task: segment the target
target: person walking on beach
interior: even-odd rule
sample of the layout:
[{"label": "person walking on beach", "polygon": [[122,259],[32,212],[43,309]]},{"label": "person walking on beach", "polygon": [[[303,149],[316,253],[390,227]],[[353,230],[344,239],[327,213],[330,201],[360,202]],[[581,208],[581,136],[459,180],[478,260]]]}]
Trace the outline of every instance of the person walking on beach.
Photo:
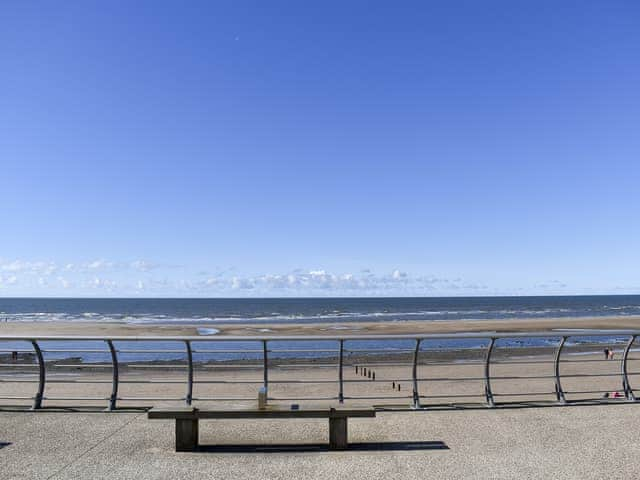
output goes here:
[{"label": "person walking on beach", "polygon": [[605,360],[609,359],[609,348],[605,348],[604,350],[604,354]]},{"label": "person walking on beach", "polygon": [[608,358],[611,360],[615,359],[614,358],[614,351],[611,349],[609,349],[608,352]]}]

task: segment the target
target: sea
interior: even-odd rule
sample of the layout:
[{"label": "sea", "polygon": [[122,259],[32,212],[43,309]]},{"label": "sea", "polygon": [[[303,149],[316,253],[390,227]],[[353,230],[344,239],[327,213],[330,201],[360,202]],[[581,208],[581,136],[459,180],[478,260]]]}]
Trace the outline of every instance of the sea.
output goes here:
[{"label": "sea", "polygon": [[[349,298],[178,299],[168,298],[153,299],[143,298],[0,298],[0,336],[3,322],[120,322],[130,324],[169,324],[196,325],[203,338],[199,348],[209,350],[229,350],[228,342],[204,342],[218,332],[216,326],[247,322],[265,325],[264,333],[269,334],[268,325],[295,323],[329,323],[339,335],[343,322],[394,322],[413,321],[436,322],[446,320],[537,319],[571,317],[620,317],[640,315],[640,295],[605,295],[601,296],[525,296],[491,297]],[[403,351],[412,349],[412,341],[381,342],[373,341],[354,343],[353,350],[378,349],[384,348],[392,351]],[[441,340],[430,344],[425,342],[425,348],[477,348],[477,340]],[[505,345],[535,346],[556,344],[558,339],[500,340]],[[64,358],[69,355],[57,350],[72,349],[69,342],[48,342],[48,359]],[[291,342],[279,348],[276,342],[272,342],[273,357],[291,357]],[[319,350],[328,345],[326,341],[298,342],[295,349]],[[183,354],[161,356],[141,353],[130,353],[131,360],[169,359]],[[74,352],[75,356],[85,361],[105,361],[105,354]],[[624,343],[627,338],[613,334],[604,334],[595,340],[604,343]],[[136,343],[134,348],[121,342],[121,350],[157,350],[158,345]],[[295,356],[335,356],[336,345],[330,345],[325,352],[305,353],[298,352]],[[592,337],[581,337],[577,330],[569,344],[574,345],[595,341]],[[19,347],[28,350],[31,346],[4,341],[0,346],[4,351]],[[234,343],[234,348],[259,351],[261,345],[245,342],[241,345]],[[166,344],[162,348],[179,351],[183,348],[183,344]],[[222,360],[240,357],[221,353],[216,356]],[[105,347],[101,342],[89,346],[85,348]],[[257,352],[241,358],[259,357]]]},{"label": "sea", "polygon": [[226,299],[122,298],[0,298],[0,322],[37,321],[41,322],[76,321],[170,324],[224,324],[243,322],[274,324],[299,323],[404,321],[409,320],[424,321],[484,319],[584,317],[640,315],[640,295],[605,295],[599,296],[541,296],[378,298],[300,298]]}]

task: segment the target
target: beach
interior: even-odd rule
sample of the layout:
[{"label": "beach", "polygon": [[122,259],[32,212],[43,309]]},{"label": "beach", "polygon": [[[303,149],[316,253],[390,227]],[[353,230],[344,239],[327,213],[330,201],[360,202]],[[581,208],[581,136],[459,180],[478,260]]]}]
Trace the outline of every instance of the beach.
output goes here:
[{"label": "beach", "polygon": [[[484,368],[485,349],[443,351],[421,351],[418,359],[417,374],[420,402],[423,407],[472,408],[486,408]],[[404,410],[413,408],[412,389],[412,359],[410,354],[389,354],[363,355],[344,355],[343,376],[345,405],[367,405]],[[555,404],[554,348],[499,348],[494,352],[491,368],[491,384],[495,403]],[[334,356],[322,358],[269,358],[268,393],[272,403],[287,406],[291,404],[323,404],[329,406],[338,404],[339,374],[338,359]],[[217,361],[195,354],[193,400],[196,406],[218,407],[222,406],[255,405],[258,391],[264,384],[264,371],[260,360],[237,360]],[[170,361],[154,361],[122,362],[119,367],[118,408],[145,408],[161,405],[184,406],[187,389],[187,365],[184,357]],[[47,380],[43,405],[48,408],[81,406],[103,409],[107,407],[112,385],[112,367],[109,361],[98,363],[84,363],[72,358],[47,362]],[[606,392],[622,392],[620,369],[621,349],[616,350],[617,360],[604,360],[599,350],[592,347],[567,347],[561,358],[562,385],[568,401],[601,400]],[[0,377],[0,395],[10,397],[32,397],[37,389],[37,366],[33,357],[24,357],[12,368],[4,368]],[[630,383],[635,386],[640,375],[640,353],[632,352],[628,361]],[[30,398],[18,399],[0,399],[0,405],[30,408],[33,402]],[[4,362],[10,362],[5,354]]]},{"label": "beach", "polygon": [[[120,364],[117,409],[107,414],[113,378],[111,362],[86,363],[76,356],[47,361],[47,382],[41,411],[30,411],[33,399],[0,399],[0,464],[8,478],[140,478],[256,478],[365,478],[493,478],[500,479],[533,478],[581,479],[608,476],[632,478],[637,470],[638,443],[628,431],[640,418],[640,409],[623,398],[603,398],[604,393],[621,392],[620,362],[622,345],[615,345],[615,360],[605,360],[600,347],[576,344],[566,347],[561,359],[562,384],[569,407],[561,406],[555,394],[554,346],[497,347],[492,356],[491,387],[496,408],[488,408],[484,375],[485,348],[420,351],[417,369],[420,410],[413,403],[411,353],[346,354],[343,368],[344,406],[376,406],[378,418],[349,421],[349,452],[327,452],[327,424],[320,420],[285,420],[201,421],[199,452],[175,453],[173,421],[148,421],[145,411],[151,407],[183,407],[186,403],[188,370],[185,359],[124,361]],[[586,330],[634,329],[637,318],[542,319],[416,322],[372,322],[300,324],[197,324],[193,325],[68,322],[5,322],[0,327],[4,335],[29,336],[165,336],[198,335],[198,328],[215,328],[219,333],[201,336],[204,342],[211,337],[269,335],[309,335],[330,336],[354,334],[384,335],[471,332],[516,332],[570,329],[577,335]],[[301,408],[339,405],[338,358],[331,354],[324,357],[269,358],[268,388],[269,404],[286,408],[295,403]],[[200,408],[256,408],[258,389],[265,384],[261,358],[227,360],[195,355],[194,362],[193,406]],[[19,355],[17,367],[3,369],[0,379],[0,395],[32,398],[37,387],[37,367],[32,353]],[[640,380],[640,355],[633,350],[628,361],[631,385]],[[375,381],[362,372],[375,373]],[[12,362],[7,353],[1,362]]]},{"label": "beach", "polygon": [[39,335],[57,335],[118,336],[133,335],[163,336],[199,335],[198,330],[207,328],[219,331],[216,335],[250,335],[254,336],[267,335],[310,335],[375,334],[383,335],[396,334],[417,334],[471,332],[524,332],[549,331],[563,329],[615,330],[636,329],[640,328],[640,316],[597,316],[599,317],[549,318],[517,318],[484,320],[441,320],[435,321],[413,320],[377,322],[342,322],[338,321],[310,323],[253,323],[245,321],[230,323],[209,323],[205,322],[191,323],[185,321],[178,323],[154,323],[142,324],[119,322],[74,321],[70,322],[0,322],[0,335],[16,335],[20,336]]},{"label": "beach", "polygon": [[[638,317],[587,318],[375,322],[292,324],[143,324],[84,322],[5,322],[0,325],[0,334],[10,336],[36,337],[49,336],[116,336],[155,337],[198,336],[205,342],[210,339],[223,339],[227,336],[267,336],[277,341],[278,336],[295,335],[336,336],[347,335],[391,335],[452,334],[463,331],[489,335],[493,332],[551,332],[566,329],[578,336],[585,331],[605,329],[610,332],[635,328]],[[425,345],[418,359],[419,390],[425,404],[484,404],[484,363],[486,352],[486,342],[469,350],[455,344],[443,349],[436,344]],[[528,345],[497,343],[493,353],[491,372],[496,401],[552,402],[556,400],[553,365],[557,339],[542,344]],[[406,350],[397,352],[358,353],[360,343],[345,348],[344,375],[346,401],[358,402],[357,397],[371,397],[373,401],[401,408],[411,408],[411,371],[413,343],[395,345]],[[161,348],[183,352],[168,357],[138,354],[120,354],[120,406],[151,406],[157,403],[182,403],[185,395],[186,365],[184,346],[166,342],[138,348]],[[47,381],[45,405],[105,405],[111,386],[111,360],[107,353],[80,358],[81,353],[47,354]],[[337,400],[338,359],[336,353],[300,354],[276,354],[277,350],[288,347],[275,343],[269,359],[269,396],[282,399],[328,398],[328,404]],[[254,398],[263,381],[261,354],[198,354],[199,346],[194,346],[195,401],[211,402],[213,398]],[[620,361],[603,361],[601,346],[575,344],[565,347],[561,360],[565,391],[586,392],[567,396],[576,400],[601,397],[604,393],[621,389]],[[31,396],[36,386],[36,361],[28,347],[18,363],[32,365],[1,369],[0,394],[7,396]],[[629,355],[629,375],[632,385],[635,380],[639,353],[634,350]],[[362,367],[376,372],[376,382],[362,378]],[[78,402],[61,398],[94,397],[101,400]],[[217,331],[214,335],[198,335],[203,328]],[[614,350],[620,360],[624,345],[619,343]],[[101,342],[87,347],[105,350],[105,345]],[[262,347],[247,343],[240,346],[249,350]],[[12,361],[8,351],[1,360],[7,364]],[[123,345],[123,351],[140,346],[138,342],[132,346]],[[75,343],[68,348],[81,349],[83,344]],[[290,379],[311,383],[285,383]],[[582,379],[581,374],[592,374],[597,376]],[[24,383],[11,383],[11,379],[24,380]],[[219,348],[205,343],[204,349]],[[295,348],[310,348],[305,344],[298,344]],[[1,400],[4,405],[15,403],[10,400]],[[153,400],[139,402],[136,398],[148,398]],[[375,344],[375,348],[386,348],[384,344]],[[29,399],[16,404],[29,405]],[[337,348],[332,344],[319,347]],[[518,379],[523,376],[540,378]],[[391,387],[402,388],[400,393]],[[235,348],[228,344],[222,348]]]},{"label": "beach", "polygon": [[[640,408],[622,399],[601,399],[603,392],[620,391],[619,361],[604,360],[601,354],[567,355],[562,365],[563,385],[571,406],[559,408],[554,392],[552,348],[535,354],[522,348],[516,357],[510,351],[496,352],[496,362],[492,367],[492,387],[498,408],[488,408],[484,394],[482,350],[459,364],[452,363],[453,352],[421,354],[418,371],[422,410],[414,410],[411,397],[411,368],[406,357],[379,356],[346,358],[344,370],[346,406],[375,406],[381,410],[374,419],[353,419],[349,423],[350,451],[328,452],[326,420],[284,420],[201,421],[199,451],[191,453],[174,452],[174,421],[148,421],[145,410],[150,407],[185,405],[187,373],[184,362],[173,362],[173,367],[153,361],[121,366],[118,410],[105,412],[111,390],[111,366],[86,368],[70,360],[48,363],[48,379],[42,411],[30,411],[31,400],[3,400],[0,405],[0,466],[7,479],[137,478],[144,479],[236,478],[311,479],[354,478],[470,478],[514,479],[525,478],[583,479],[606,477],[633,478],[637,471],[639,446],[631,427],[640,421]],[[337,406],[338,368],[333,358],[310,361],[269,360],[269,403],[274,405]],[[195,363],[194,406],[201,408],[256,408],[258,388],[263,384],[263,369],[256,361],[232,365],[226,362]],[[31,383],[0,383],[0,390],[16,395],[33,396],[37,368],[17,368],[13,378]],[[363,366],[376,373],[375,382],[362,375]],[[629,361],[632,371],[640,370],[640,357]],[[597,391],[588,395],[571,393],[582,390]],[[586,379],[575,375],[584,373],[597,375]],[[334,400],[316,400],[326,395]],[[587,362],[572,363],[579,358]]]}]

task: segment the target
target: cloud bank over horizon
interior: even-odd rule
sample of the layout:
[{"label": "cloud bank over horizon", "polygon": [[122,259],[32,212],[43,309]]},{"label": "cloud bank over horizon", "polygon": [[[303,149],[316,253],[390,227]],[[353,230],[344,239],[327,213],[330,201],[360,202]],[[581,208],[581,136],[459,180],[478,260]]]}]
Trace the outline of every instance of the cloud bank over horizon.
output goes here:
[{"label": "cloud bank over horizon", "polygon": [[[588,289],[576,289],[559,280],[548,280],[527,285],[504,288],[458,277],[449,278],[435,275],[410,273],[397,269],[385,272],[376,272],[366,268],[353,272],[334,272],[321,269],[297,269],[283,273],[244,274],[233,268],[206,270],[195,270],[184,265],[167,264],[140,259],[128,261],[116,261],[98,258],[83,262],[65,262],[13,259],[0,259],[0,296],[114,297],[118,296],[147,297],[252,297],[341,296],[440,296],[585,294],[596,293]],[[634,293],[634,287],[618,287],[610,291],[597,293]]]}]

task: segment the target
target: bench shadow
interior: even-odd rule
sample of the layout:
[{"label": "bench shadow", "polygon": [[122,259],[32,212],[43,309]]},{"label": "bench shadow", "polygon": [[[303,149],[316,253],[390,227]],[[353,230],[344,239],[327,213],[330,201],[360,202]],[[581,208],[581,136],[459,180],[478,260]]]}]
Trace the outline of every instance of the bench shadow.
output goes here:
[{"label": "bench shadow", "polygon": [[13,443],[9,442],[6,442],[0,441],[0,449],[4,448],[5,447],[9,446]]},{"label": "bench shadow", "polygon": [[[202,453],[281,453],[304,452],[332,452],[326,443],[319,443],[317,444],[273,444],[269,445],[261,444],[225,445],[200,445],[196,451]],[[343,451],[404,451],[427,450],[449,450],[449,448],[443,441],[417,441],[413,442],[360,442],[350,443],[348,449]]]}]

